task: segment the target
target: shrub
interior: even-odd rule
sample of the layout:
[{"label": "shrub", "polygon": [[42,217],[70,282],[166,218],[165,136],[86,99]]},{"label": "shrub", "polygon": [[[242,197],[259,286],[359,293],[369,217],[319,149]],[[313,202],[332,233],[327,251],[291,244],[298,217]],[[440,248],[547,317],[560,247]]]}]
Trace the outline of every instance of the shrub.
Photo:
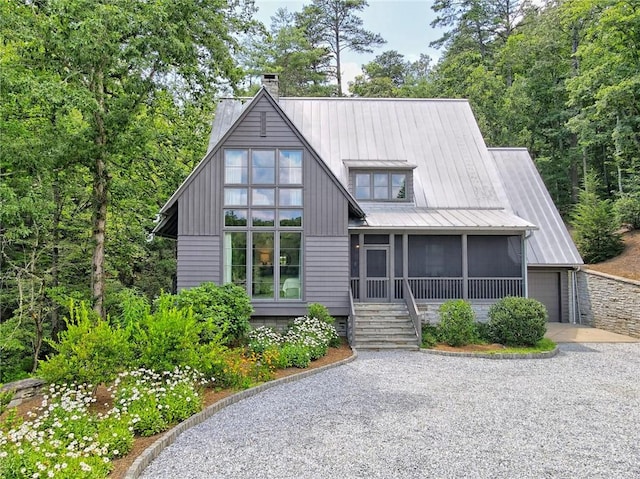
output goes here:
[{"label": "shrub", "polygon": [[546,330],[547,312],[545,306],[537,300],[531,298],[511,297],[505,297],[491,306],[488,313],[489,319],[488,326],[491,338],[495,342],[510,346],[533,346],[544,337]]},{"label": "shrub", "polygon": [[439,341],[438,336],[438,326],[428,323],[423,323],[421,328],[422,330],[422,338],[421,347],[426,348],[430,348],[436,345]]},{"label": "shrub", "polygon": [[585,180],[585,187],[580,193],[578,202],[575,207],[572,220],[575,231],[575,238],[577,247],[586,263],[596,263],[604,261],[617,255],[622,251],[623,247],[621,236],[617,231],[619,226],[613,214],[610,201],[601,199],[596,195],[597,181],[594,176],[588,176]]},{"label": "shrub", "polygon": [[620,225],[628,225],[633,229],[640,229],[640,193],[633,194],[624,194],[613,203],[613,210]]},{"label": "shrub", "polygon": [[177,366],[197,366],[198,360],[199,334],[202,326],[196,320],[190,308],[179,309],[174,306],[172,295],[162,294],[158,301],[156,312],[143,317],[133,328],[133,340],[136,350],[136,362],[140,366],[159,371],[171,371]]},{"label": "shrub", "polygon": [[111,326],[108,322],[101,319],[82,302],[78,304],[71,302],[69,318],[64,317],[67,329],[59,334],[59,342],[49,342],[57,354],[46,361],[41,362],[38,374],[47,381],[52,383],[71,382],[98,384],[112,381],[120,371],[124,370],[131,364],[132,356],[129,340],[129,332],[116,326]]},{"label": "shrub", "polygon": [[306,368],[309,366],[311,359],[311,354],[308,347],[298,344],[286,343],[281,348],[281,353],[284,359],[283,361],[286,367]]},{"label": "shrub", "polygon": [[338,336],[335,328],[331,325],[314,317],[303,316],[295,318],[284,336],[285,343],[294,344],[307,347],[312,361],[325,355],[331,342],[337,340]]},{"label": "shrub", "polygon": [[451,300],[442,304],[439,310],[440,317],[439,332],[440,339],[447,344],[451,346],[463,346],[475,342],[477,338],[475,323],[475,314],[469,303],[463,300]]},{"label": "shrub", "polygon": [[113,386],[116,390],[116,406],[121,413],[130,418],[135,431],[144,436],[149,436],[165,430],[173,424],[186,419],[202,409],[202,398],[199,391],[203,381],[200,373],[188,367],[158,373],[144,368],[120,374]]},{"label": "shrub", "polygon": [[492,340],[491,334],[489,326],[487,322],[476,322],[475,326],[476,328],[477,339],[482,342],[491,342]]},{"label": "shrub", "polygon": [[308,316],[313,317],[332,325],[335,323],[335,317],[331,316],[326,306],[319,303],[312,303],[308,305]]},{"label": "shrub", "polygon": [[282,336],[271,328],[265,326],[261,326],[249,332],[248,337],[248,342],[249,348],[253,353],[261,354],[266,350],[280,345],[283,341]]},{"label": "shrub", "polygon": [[250,328],[249,319],[253,311],[251,305],[250,299],[244,289],[234,284],[226,284],[221,286],[208,282],[197,287],[183,290],[175,297],[176,306],[181,309],[192,308],[194,318],[203,324],[200,336],[203,343],[209,342],[222,330],[224,340],[232,344],[239,344]]}]

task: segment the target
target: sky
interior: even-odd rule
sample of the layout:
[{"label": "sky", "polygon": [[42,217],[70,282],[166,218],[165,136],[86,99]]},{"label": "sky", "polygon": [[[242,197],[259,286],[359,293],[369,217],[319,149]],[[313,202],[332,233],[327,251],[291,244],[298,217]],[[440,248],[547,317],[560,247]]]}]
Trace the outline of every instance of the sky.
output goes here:
[{"label": "sky", "polygon": [[[365,29],[378,33],[388,42],[382,46],[376,48],[372,54],[358,54],[351,52],[344,52],[342,57],[343,69],[343,77],[348,81],[353,81],[356,75],[361,74],[361,65],[369,62],[384,51],[395,50],[404,55],[407,60],[414,61],[419,58],[420,53],[427,53],[435,62],[439,57],[439,51],[428,46],[430,42],[441,37],[443,31],[434,29],[430,25],[436,14],[431,10],[432,0],[369,0],[369,5],[359,15],[363,20]],[[255,5],[259,8],[255,18],[269,27],[271,22],[270,18],[278,8],[284,7],[291,11],[300,11],[303,5],[311,3],[311,0],[303,1],[255,0]]]}]

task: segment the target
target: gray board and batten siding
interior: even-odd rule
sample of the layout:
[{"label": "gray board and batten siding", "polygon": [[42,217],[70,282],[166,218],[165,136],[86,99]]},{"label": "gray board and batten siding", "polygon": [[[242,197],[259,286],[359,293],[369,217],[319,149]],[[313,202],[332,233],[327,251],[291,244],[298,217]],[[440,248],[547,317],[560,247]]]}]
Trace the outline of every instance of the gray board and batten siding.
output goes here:
[{"label": "gray board and batten siding", "polygon": [[299,301],[252,301],[256,315],[300,315],[305,313],[307,303],[320,302],[330,308],[334,315],[347,315],[349,310],[349,245],[348,234],[349,212],[355,210],[341,185],[278,110],[271,99],[264,95],[259,95],[247,105],[236,101],[222,101],[222,107],[238,115],[225,132],[219,123],[229,124],[228,116],[218,113],[212,129],[212,137],[218,137],[217,143],[211,146],[206,156],[172,200],[177,203],[178,269],[178,289],[196,286],[205,281],[222,282],[223,186],[223,157],[225,148],[284,148],[303,150],[303,265],[303,298]]}]

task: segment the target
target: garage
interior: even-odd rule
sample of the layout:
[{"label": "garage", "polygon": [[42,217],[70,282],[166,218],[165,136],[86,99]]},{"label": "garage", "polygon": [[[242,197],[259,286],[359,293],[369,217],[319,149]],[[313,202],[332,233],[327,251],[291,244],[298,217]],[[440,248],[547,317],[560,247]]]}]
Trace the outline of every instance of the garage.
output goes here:
[{"label": "garage", "polygon": [[528,274],[528,289],[529,297],[536,299],[545,305],[548,310],[548,322],[562,322],[561,294],[562,278],[562,273],[559,271],[532,271],[530,270]]}]

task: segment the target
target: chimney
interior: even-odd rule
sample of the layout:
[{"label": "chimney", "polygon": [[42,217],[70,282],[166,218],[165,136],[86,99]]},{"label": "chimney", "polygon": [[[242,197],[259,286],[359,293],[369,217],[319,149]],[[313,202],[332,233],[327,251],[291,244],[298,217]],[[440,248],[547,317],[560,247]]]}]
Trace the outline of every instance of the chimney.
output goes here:
[{"label": "chimney", "polygon": [[279,82],[277,74],[262,74],[262,84],[275,100],[278,101],[279,97]]}]

